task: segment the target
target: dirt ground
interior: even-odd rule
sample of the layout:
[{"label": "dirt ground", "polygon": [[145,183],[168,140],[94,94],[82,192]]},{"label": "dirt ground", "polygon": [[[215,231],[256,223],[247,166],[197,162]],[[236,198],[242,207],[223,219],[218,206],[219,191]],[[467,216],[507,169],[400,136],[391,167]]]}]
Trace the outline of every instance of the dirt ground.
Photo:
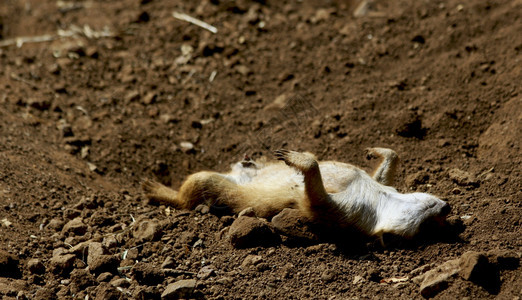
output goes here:
[{"label": "dirt ground", "polygon": [[[343,0],[308,1],[238,0],[170,1],[156,0],[86,1],[5,0],[0,2],[0,217],[0,294],[6,299],[133,299],[159,299],[168,285],[183,279],[197,279],[191,297],[218,299],[314,299],[421,298],[418,284],[411,279],[420,268],[428,269],[472,251],[487,253],[500,250],[521,258],[522,138],[522,0],[374,1],[363,7],[358,1]],[[373,146],[389,147],[399,152],[401,163],[397,188],[401,191],[422,191],[438,195],[452,206],[450,219],[463,221],[463,231],[455,239],[429,239],[386,248],[368,242],[364,251],[346,251],[329,242],[295,244],[283,242],[274,246],[235,249],[226,238],[226,229],[236,217],[215,215],[204,210],[187,212],[147,203],[140,190],[140,180],[151,178],[178,188],[186,175],[202,170],[226,171],[246,153],[254,157],[269,156],[277,148],[311,151],[321,158],[353,163],[368,170],[373,165],[364,158],[364,149]],[[516,264],[497,269],[499,284],[491,289],[455,276],[435,295],[437,299],[522,298],[522,269]],[[173,11],[187,14],[217,27],[217,34],[173,17]],[[43,36],[49,41],[17,40],[12,38]]]}]

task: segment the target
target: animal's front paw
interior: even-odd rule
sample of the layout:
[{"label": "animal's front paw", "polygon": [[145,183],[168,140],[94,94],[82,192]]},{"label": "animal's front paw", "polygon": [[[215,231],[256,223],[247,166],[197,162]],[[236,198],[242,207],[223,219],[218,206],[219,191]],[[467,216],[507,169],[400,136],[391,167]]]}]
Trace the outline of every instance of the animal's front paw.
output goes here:
[{"label": "animal's front paw", "polygon": [[275,157],[279,160],[284,161],[287,165],[295,168],[301,171],[306,171],[310,169],[314,166],[317,166],[317,161],[314,155],[306,152],[304,153],[282,149],[274,151]]}]

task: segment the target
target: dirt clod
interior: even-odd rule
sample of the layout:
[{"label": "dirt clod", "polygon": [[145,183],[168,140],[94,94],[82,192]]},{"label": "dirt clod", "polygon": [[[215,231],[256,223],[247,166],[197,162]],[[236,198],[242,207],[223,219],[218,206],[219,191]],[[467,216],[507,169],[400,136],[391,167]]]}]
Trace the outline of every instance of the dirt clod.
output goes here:
[{"label": "dirt clod", "polygon": [[196,280],[181,280],[176,282],[169,284],[165,290],[161,295],[161,299],[169,300],[174,299],[191,298],[192,295],[196,286]]},{"label": "dirt clod", "polygon": [[230,227],[228,234],[229,239],[232,245],[237,248],[244,248],[260,246],[270,246],[279,243],[281,240],[278,234],[276,234],[269,224],[253,217],[242,216],[237,218]]}]

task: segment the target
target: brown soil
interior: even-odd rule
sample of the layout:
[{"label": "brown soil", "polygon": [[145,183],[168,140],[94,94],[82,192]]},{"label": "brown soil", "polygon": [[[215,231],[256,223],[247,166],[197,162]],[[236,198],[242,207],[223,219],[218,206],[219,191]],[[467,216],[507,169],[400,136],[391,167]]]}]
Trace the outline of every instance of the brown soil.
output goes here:
[{"label": "brown soil", "polygon": [[[16,37],[55,34],[57,30],[88,26],[94,31],[110,30],[110,38],[82,35],[0,48],[0,242],[3,259],[16,269],[0,278],[0,294],[5,297],[52,298],[155,298],[172,282],[182,279],[197,279],[196,296],[214,299],[279,299],[420,298],[418,285],[410,281],[397,284],[380,283],[380,278],[409,276],[411,271],[428,263],[438,265],[471,250],[483,252],[498,249],[521,253],[522,125],[522,2],[518,0],[375,1],[367,16],[353,17],[356,1],[271,1],[228,0],[182,1],[141,0],[103,1],[8,0],[0,2],[0,42]],[[147,204],[140,190],[140,180],[150,178],[178,187],[186,175],[205,169],[225,171],[246,152],[256,158],[280,147],[315,152],[319,158],[344,161],[370,168],[362,150],[375,145],[396,149],[402,161],[397,187],[402,191],[426,191],[440,196],[452,205],[451,217],[464,220],[465,229],[457,240],[430,240],[384,249],[371,244],[362,252],[341,251],[335,244],[288,244],[235,250],[221,232],[233,219],[199,212],[185,212]],[[500,270],[500,289],[492,291],[458,278],[437,298],[521,298],[521,267]],[[86,259],[79,252],[70,263],[61,252],[83,241],[102,242],[106,249],[98,268],[85,272]],[[217,34],[172,17],[172,11],[183,12],[218,27]],[[135,230],[140,220],[149,220],[162,229],[148,240]],[[167,257],[178,273],[156,274]],[[254,267],[240,267],[247,255],[262,256]],[[119,263],[119,272],[105,273],[103,269]],[[63,225],[79,216],[84,224],[71,224],[62,230]]]}]

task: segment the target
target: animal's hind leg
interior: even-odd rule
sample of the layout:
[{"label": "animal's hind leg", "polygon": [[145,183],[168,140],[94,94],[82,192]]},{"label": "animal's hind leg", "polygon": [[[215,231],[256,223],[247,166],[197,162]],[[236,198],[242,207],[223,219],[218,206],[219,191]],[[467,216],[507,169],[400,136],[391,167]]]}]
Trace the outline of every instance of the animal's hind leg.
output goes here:
[{"label": "animal's hind leg", "polygon": [[398,162],[398,156],[396,152],[392,150],[387,148],[382,148],[377,147],[373,148],[366,148],[366,154],[368,159],[375,158],[381,159],[378,166],[373,172],[372,176],[375,180],[384,185],[391,186],[394,181],[396,170]]},{"label": "animal's hind leg", "polygon": [[304,212],[317,219],[327,219],[327,216],[332,212],[332,204],[329,196],[324,187],[318,163],[314,155],[306,152],[304,153],[286,150],[277,150],[274,153],[277,158],[284,161],[288,165],[302,172],[304,176],[304,180],[306,199],[309,201],[305,201],[303,209],[308,210]]}]

